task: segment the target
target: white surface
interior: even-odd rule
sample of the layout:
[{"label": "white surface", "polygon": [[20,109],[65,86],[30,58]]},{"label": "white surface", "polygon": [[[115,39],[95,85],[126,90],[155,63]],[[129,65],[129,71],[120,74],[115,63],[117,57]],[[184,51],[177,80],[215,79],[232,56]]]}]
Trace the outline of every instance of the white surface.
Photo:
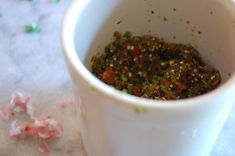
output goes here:
[{"label": "white surface", "polygon": [[[59,140],[55,141],[50,145],[52,149],[52,156],[83,156],[80,146],[80,137],[78,132],[79,128],[77,124],[77,114],[73,110],[69,110],[63,113],[57,110],[55,104],[62,100],[73,98],[73,95],[71,87],[71,81],[64,63],[61,50],[59,34],[61,24],[62,16],[64,12],[71,0],[61,0],[61,3],[57,4],[53,4],[49,3],[49,0],[38,0],[38,3],[33,4],[26,0],[0,0],[0,11],[4,14],[4,18],[0,18],[0,106],[4,105],[9,102],[9,98],[12,91],[18,90],[31,95],[35,104],[38,108],[37,113],[49,112],[57,119],[61,120],[65,125],[65,135]],[[8,124],[4,121],[0,119],[0,156],[18,156],[19,154],[22,156],[40,156],[37,150],[36,143],[30,140],[22,141],[18,142],[8,136],[7,128]],[[235,121],[235,110],[233,110],[215,146],[211,156],[235,156],[235,150],[233,144],[235,141],[235,129],[234,125]],[[23,29],[24,25],[37,22],[42,26],[42,32],[38,34],[24,34]]]}]

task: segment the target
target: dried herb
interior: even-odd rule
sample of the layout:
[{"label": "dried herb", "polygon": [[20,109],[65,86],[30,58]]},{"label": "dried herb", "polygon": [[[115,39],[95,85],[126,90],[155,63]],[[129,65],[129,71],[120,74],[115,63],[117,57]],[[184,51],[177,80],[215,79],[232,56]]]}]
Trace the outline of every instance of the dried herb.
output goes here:
[{"label": "dried herb", "polygon": [[91,69],[93,74],[103,82],[114,87],[119,90],[136,96],[153,99],[161,99],[165,100],[174,99],[182,99],[197,96],[208,92],[218,87],[221,81],[221,77],[219,71],[206,65],[201,59],[198,51],[190,45],[179,44],[175,43],[168,43],[161,39],[154,36],[147,35],[141,36],[134,36],[129,32],[124,33],[123,35],[119,32],[115,32],[114,35],[115,40],[106,46],[103,53],[98,55],[93,56]]}]

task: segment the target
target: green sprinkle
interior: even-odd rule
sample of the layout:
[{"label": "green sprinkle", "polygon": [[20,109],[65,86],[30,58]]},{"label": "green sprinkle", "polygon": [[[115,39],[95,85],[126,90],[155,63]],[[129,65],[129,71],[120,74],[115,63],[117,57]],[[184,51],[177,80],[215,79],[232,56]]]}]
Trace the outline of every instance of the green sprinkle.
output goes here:
[{"label": "green sprinkle", "polygon": [[28,33],[37,33],[41,32],[41,29],[39,25],[37,24],[33,24],[29,25],[26,25],[25,28],[25,32]]},{"label": "green sprinkle", "polygon": [[51,0],[52,3],[59,3],[61,1],[59,0]]},{"label": "green sprinkle", "polygon": [[148,109],[146,108],[138,107],[140,106],[135,106],[133,109],[137,114],[146,113],[148,112]]}]

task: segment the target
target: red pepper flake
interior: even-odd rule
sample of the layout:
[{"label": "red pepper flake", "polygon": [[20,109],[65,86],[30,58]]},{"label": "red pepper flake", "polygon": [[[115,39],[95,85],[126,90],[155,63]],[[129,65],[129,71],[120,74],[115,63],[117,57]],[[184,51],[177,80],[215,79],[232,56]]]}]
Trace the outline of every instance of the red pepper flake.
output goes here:
[{"label": "red pepper flake", "polygon": [[170,81],[165,79],[161,80],[161,85],[165,86],[169,86],[170,85]]},{"label": "red pepper flake", "polygon": [[170,95],[166,95],[163,97],[167,100],[175,99],[174,98],[174,97]]},{"label": "red pepper flake", "polygon": [[169,49],[174,50],[177,48],[177,45],[173,44],[170,44],[168,47]]},{"label": "red pepper flake", "polygon": [[102,79],[105,81],[107,81],[109,78],[110,80],[110,78],[113,74],[113,73],[112,69],[111,69],[104,71],[102,75]]},{"label": "red pepper flake", "polygon": [[175,35],[171,38],[176,39],[176,36]]},{"label": "red pepper flake", "polygon": [[141,90],[141,85],[137,85],[133,86],[132,94],[136,96],[141,96],[142,95]]},{"label": "red pepper flake", "polygon": [[141,57],[140,62],[142,64],[144,64],[145,61],[145,57]]},{"label": "red pepper flake", "polygon": [[135,57],[139,55],[140,52],[138,48],[136,47],[133,52],[133,54]]},{"label": "red pepper flake", "polygon": [[113,83],[115,80],[114,73],[112,69],[107,69],[109,70],[104,71],[101,76],[102,76],[101,79],[106,82],[109,83]]},{"label": "red pepper flake", "polygon": [[175,82],[175,83],[178,87],[178,88],[180,91],[188,89],[186,88],[188,87],[184,84],[178,81]]}]

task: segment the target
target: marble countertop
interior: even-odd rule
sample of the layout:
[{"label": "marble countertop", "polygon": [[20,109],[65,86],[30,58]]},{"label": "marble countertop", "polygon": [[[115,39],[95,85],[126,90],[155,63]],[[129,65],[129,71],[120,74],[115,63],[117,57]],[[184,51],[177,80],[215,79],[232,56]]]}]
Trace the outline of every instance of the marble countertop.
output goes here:
[{"label": "marble countertop", "polygon": [[[65,123],[65,132],[61,139],[54,141],[50,143],[51,151],[51,156],[84,156],[79,133],[79,128],[76,123],[77,113],[73,109],[69,109],[62,113],[57,108],[57,104],[62,100],[73,99],[72,84],[64,62],[60,40],[60,29],[63,15],[66,9],[73,0],[62,0],[58,3],[54,3],[50,0],[34,0],[33,2],[29,0],[0,0],[0,13],[2,13],[2,17],[0,17],[0,107],[9,103],[11,92],[18,90],[31,96],[34,104],[37,108],[37,113],[50,113],[57,119]],[[36,143],[32,140],[28,140],[18,141],[8,136],[8,123],[0,119],[0,156],[16,156],[20,154],[22,156],[38,156],[42,155],[38,152]],[[235,150],[234,146],[235,138],[235,107],[231,113],[213,149],[211,156],[235,156]],[[25,25],[36,23],[41,26],[41,32],[29,34],[24,32]]]}]

